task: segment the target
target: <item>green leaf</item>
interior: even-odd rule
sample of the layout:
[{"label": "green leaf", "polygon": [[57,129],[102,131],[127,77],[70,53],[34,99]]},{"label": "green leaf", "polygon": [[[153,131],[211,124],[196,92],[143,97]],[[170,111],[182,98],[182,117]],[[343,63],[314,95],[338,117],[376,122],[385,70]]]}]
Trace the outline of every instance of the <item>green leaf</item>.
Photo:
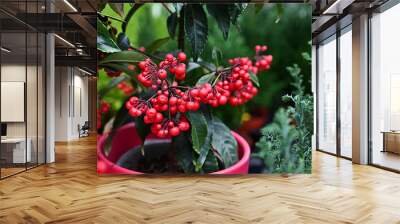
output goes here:
[{"label": "green leaf", "polygon": [[128,69],[128,64],[126,63],[121,63],[123,64],[117,63],[108,63],[101,66],[109,69],[110,69],[114,71],[121,71],[130,76],[132,76],[136,74],[134,71]]},{"label": "green leaf", "polygon": [[122,24],[122,28],[123,32],[126,32],[127,26],[128,25],[130,20],[138,9],[142,6],[143,6],[143,3],[135,3],[132,7],[127,14],[125,18],[125,22]]},{"label": "green leaf", "polygon": [[156,40],[147,47],[146,50],[147,53],[152,53],[154,52],[169,41],[170,39],[170,37],[164,37],[166,38],[161,38]]},{"label": "green leaf", "polygon": [[276,4],[277,16],[275,22],[275,23],[279,23],[281,18],[282,18],[282,17],[284,13],[284,9],[282,4]]},{"label": "green leaf", "polygon": [[212,58],[217,67],[221,64],[222,58],[222,52],[219,48],[215,47],[213,47],[212,54]]},{"label": "green leaf", "polygon": [[202,112],[200,111],[192,112],[192,111],[187,113],[187,118],[189,119],[191,127],[191,134],[193,146],[193,148],[199,155],[201,147],[205,144],[203,143],[205,143],[208,131],[207,128],[207,123],[205,118]]},{"label": "green leaf", "polygon": [[246,9],[247,5],[247,3],[234,3],[229,5],[228,12],[229,12],[232,24],[236,25],[237,23],[238,18],[242,12]]},{"label": "green leaf", "polygon": [[144,144],[146,137],[149,135],[150,131],[150,125],[145,124],[144,121],[143,116],[138,116],[140,117],[135,118],[135,127],[137,132],[143,143]]},{"label": "green leaf", "polygon": [[178,23],[178,17],[176,12],[168,16],[167,21],[167,26],[168,32],[169,34],[172,39],[175,37],[176,30]]},{"label": "green leaf", "polygon": [[110,82],[107,83],[106,87],[100,90],[99,90],[98,94],[100,99],[102,99],[106,94],[120,83],[124,81],[129,79],[129,77],[125,75],[121,75],[121,76],[113,78]]},{"label": "green leaf", "polygon": [[199,56],[204,49],[207,41],[208,35],[208,23],[206,15],[202,6],[198,4],[188,4],[184,6],[184,14],[185,22],[184,26],[185,28],[186,34],[191,44],[193,55],[195,62]]},{"label": "green leaf", "polygon": [[238,161],[237,148],[237,143],[230,130],[223,122],[216,117],[212,116],[212,119],[208,120],[209,130],[213,130],[211,142],[213,148],[221,157],[223,161],[225,168],[229,167],[233,165]]},{"label": "green leaf", "polygon": [[194,166],[192,162],[193,160],[193,153],[192,146],[189,140],[190,138],[189,134],[186,132],[184,132],[174,138],[173,139],[173,144],[178,147],[175,147],[176,151],[176,158],[181,168],[183,169],[185,173],[193,173],[194,169]]},{"label": "green leaf", "polygon": [[217,22],[218,26],[222,33],[225,40],[227,40],[229,32],[230,26],[230,16],[228,8],[230,7],[230,5],[222,4],[207,4],[206,6],[208,11],[210,15],[214,17]]},{"label": "green leaf", "polygon": [[97,49],[101,51],[107,53],[111,53],[118,52],[121,50],[120,49],[111,36],[105,25],[98,19],[97,20]]},{"label": "green leaf", "polygon": [[186,73],[188,73],[196,69],[202,67],[197,63],[193,62],[189,62],[187,66]]},{"label": "green leaf", "polygon": [[194,62],[200,65],[202,67],[206,69],[211,72],[214,71],[216,71],[217,68],[216,67],[214,64],[204,61],[198,60],[200,61]]},{"label": "green leaf", "polygon": [[204,75],[197,81],[196,86],[201,85],[207,83],[209,83],[215,76],[215,72],[211,73],[206,75]]},{"label": "green leaf", "polygon": [[257,75],[256,76],[253,72],[249,71],[251,81],[258,87],[260,87],[259,81]]},{"label": "green leaf", "polygon": [[113,53],[109,55],[105,58],[99,62],[99,65],[102,65],[110,63],[137,63],[145,59],[145,56],[142,54],[136,51],[121,51],[119,52]]},{"label": "green leaf", "polygon": [[205,161],[202,168],[204,172],[204,173],[208,173],[215,172],[219,170],[218,162],[217,158],[214,154],[212,150],[209,150]]},{"label": "green leaf", "polygon": [[255,14],[257,14],[263,9],[264,5],[263,3],[257,3],[254,5],[255,9]]},{"label": "green leaf", "polygon": [[126,33],[121,33],[118,35],[117,42],[118,40],[118,45],[121,49],[126,50],[129,48],[130,48],[130,43],[129,38],[124,34]]},{"label": "green leaf", "polygon": [[211,133],[212,132],[208,131],[207,136],[204,143],[201,147],[200,151],[199,156],[195,164],[195,172],[200,172],[206,160],[211,148]]},{"label": "green leaf", "polygon": [[108,3],[111,9],[122,17],[124,16],[124,13],[123,4],[119,3]]}]

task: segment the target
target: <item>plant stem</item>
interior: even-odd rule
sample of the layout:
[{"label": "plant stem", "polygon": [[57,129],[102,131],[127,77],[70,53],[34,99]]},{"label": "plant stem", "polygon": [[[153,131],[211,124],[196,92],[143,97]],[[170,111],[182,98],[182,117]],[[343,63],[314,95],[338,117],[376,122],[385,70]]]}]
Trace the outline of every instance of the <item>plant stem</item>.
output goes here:
[{"label": "plant stem", "polygon": [[184,46],[185,42],[184,35],[184,7],[181,8],[179,18],[179,23],[178,40],[178,47],[183,53],[184,51]]},{"label": "plant stem", "polygon": [[167,11],[171,14],[173,14],[173,13],[170,9],[166,3],[162,3],[162,4],[164,7],[164,9],[165,7]]}]

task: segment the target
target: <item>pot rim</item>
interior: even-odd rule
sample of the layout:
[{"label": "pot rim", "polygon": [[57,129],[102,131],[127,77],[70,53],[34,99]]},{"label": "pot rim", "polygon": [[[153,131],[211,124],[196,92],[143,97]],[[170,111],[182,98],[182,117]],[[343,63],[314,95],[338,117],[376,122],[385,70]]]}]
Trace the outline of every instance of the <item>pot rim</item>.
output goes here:
[{"label": "pot rim", "polygon": [[[251,152],[250,147],[245,139],[237,133],[233,131],[230,131],[238,144],[238,152],[241,147],[242,151],[242,155],[238,162],[233,165],[225,169],[214,172],[207,174],[230,174],[241,167],[246,165],[249,161]],[[140,172],[132,170],[122,167],[111,161],[107,157],[104,153],[103,149],[105,140],[109,133],[104,133],[106,134],[100,135],[99,134],[97,147],[98,163],[101,159],[101,161],[111,168],[116,167],[121,170],[122,174],[148,174],[146,173]],[[119,130],[129,129],[135,126],[135,123],[129,123],[119,128]]]}]

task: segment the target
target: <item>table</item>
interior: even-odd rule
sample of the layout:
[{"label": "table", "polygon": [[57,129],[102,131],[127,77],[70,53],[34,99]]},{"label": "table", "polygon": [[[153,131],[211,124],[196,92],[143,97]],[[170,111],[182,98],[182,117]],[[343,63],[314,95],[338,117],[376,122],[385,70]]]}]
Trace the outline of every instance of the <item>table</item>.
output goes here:
[{"label": "table", "polygon": [[[2,159],[5,159],[7,163],[12,163],[17,164],[22,163],[31,162],[31,148],[32,142],[30,138],[24,139],[26,138],[4,138],[6,139],[1,139],[1,147],[2,152],[1,153]],[[25,152],[25,148],[26,142],[28,143]]]},{"label": "table", "polygon": [[383,133],[383,151],[381,152],[389,152],[393,153],[400,154],[400,131],[384,131],[380,133]]}]

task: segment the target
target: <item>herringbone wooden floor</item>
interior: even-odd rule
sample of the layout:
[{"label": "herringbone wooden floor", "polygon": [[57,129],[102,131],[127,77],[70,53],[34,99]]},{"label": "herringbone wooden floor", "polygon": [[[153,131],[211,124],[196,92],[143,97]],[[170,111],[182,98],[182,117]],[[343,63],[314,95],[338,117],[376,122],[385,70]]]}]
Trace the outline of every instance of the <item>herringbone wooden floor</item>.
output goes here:
[{"label": "herringbone wooden floor", "polygon": [[0,181],[0,223],[120,223],[240,223],[371,223],[375,224],[400,223],[400,175],[381,170],[373,167],[353,165],[348,161],[320,153],[314,153],[313,175],[275,176],[264,176],[256,175],[229,177],[172,177],[106,176],[99,177],[96,173],[96,141],[94,136],[78,142],[57,145],[57,163],[40,167],[10,178]]}]

